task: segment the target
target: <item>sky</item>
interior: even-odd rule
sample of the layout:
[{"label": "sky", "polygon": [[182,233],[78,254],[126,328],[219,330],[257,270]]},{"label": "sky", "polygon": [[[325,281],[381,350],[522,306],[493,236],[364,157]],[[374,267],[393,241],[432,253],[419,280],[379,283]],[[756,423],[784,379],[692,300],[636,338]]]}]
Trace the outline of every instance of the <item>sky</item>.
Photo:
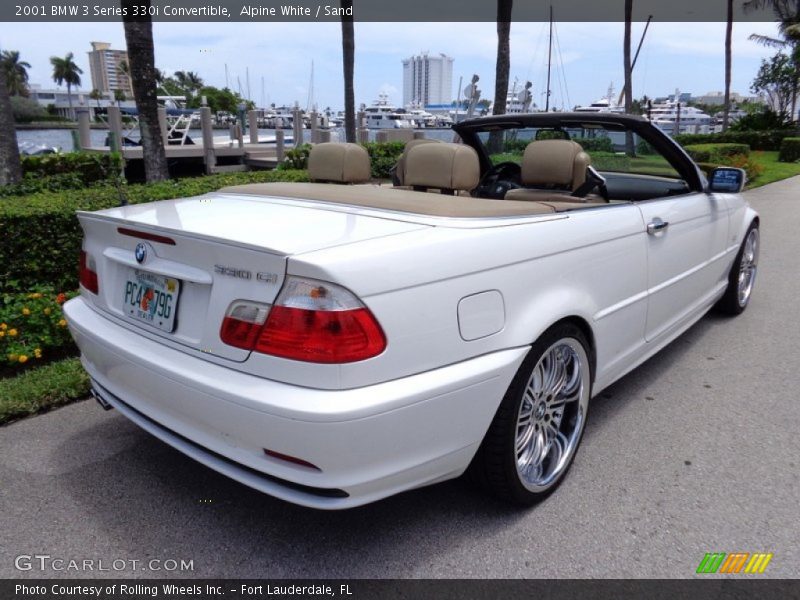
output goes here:
[{"label": "sky", "polygon": [[[169,74],[177,70],[197,71],[208,85],[225,86],[225,67],[227,63],[229,86],[247,96],[247,76],[249,70],[250,98],[258,104],[308,104],[312,61],[314,65],[314,103],[320,108],[342,109],[343,101],[340,23],[154,23],[156,66]],[[483,98],[493,98],[496,43],[495,23],[429,23],[355,23],[355,80],[356,104],[370,104],[383,92],[398,106],[402,103],[402,59],[426,51],[454,56],[453,95],[462,76],[465,84],[477,73]],[[697,95],[724,90],[724,23],[652,23],[633,75],[634,96],[664,97],[677,89]],[[557,23],[554,49],[551,106],[568,108],[589,103],[605,95],[611,82],[619,92],[623,82],[622,57],[623,23]],[[113,48],[125,49],[122,23],[18,24],[0,23],[0,50],[20,50],[21,59],[31,63],[30,82],[53,89],[49,57],[73,52],[84,73],[81,91],[90,92],[91,86],[87,54],[92,40],[110,42]],[[534,101],[543,106],[546,75],[547,23],[513,23],[511,29],[511,82],[532,80]],[[732,90],[746,95],[762,59],[776,52],[747,39],[751,32],[777,36],[775,23],[735,23],[733,34]],[[633,23],[634,49],[645,24]]]}]

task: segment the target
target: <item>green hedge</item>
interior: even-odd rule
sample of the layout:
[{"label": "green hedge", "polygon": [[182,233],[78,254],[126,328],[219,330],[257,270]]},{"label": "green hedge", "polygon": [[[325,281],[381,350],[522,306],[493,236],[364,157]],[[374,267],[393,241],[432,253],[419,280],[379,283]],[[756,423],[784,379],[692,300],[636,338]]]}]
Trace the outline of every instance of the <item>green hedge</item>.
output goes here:
[{"label": "green hedge", "polygon": [[120,190],[131,204],[199,195],[227,186],[255,182],[288,181],[308,181],[307,171],[281,170],[223,174],[155,183],[116,187],[107,185],[81,190],[70,190],[59,192],[40,192],[35,194],[0,199],[0,226],[4,240],[0,247],[0,293],[26,291],[40,285],[51,285],[63,291],[77,288],[77,263],[82,237],[82,232],[75,214],[75,210],[97,210],[120,205]]},{"label": "green hedge", "polygon": [[781,162],[795,162],[800,161],[800,137],[793,137],[789,138],[784,138],[781,145],[778,160]]},{"label": "green hedge", "polygon": [[19,184],[0,187],[0,197],[27,195],[44,191],[77,190],[100,183],[107,183],[119,177],[122,166],[121,156],[117,153],[106,154],[85,152],[68,153],[37,156],[25,156],[21,158],[24,179]]},{"label": "green hedge", "polygon": [[373,178],[386,179],[391,178],[391,171],[394,166],[402,154],[405,147],[405,142],[368,142],[363,145],[370,157],[371,167],[371,175]]},{"label": "green hedge", "polygon": [[706,163],[720,161],[722,158],[740,155],[748,156],[750,152],[750,147],[744,144],[730,143],[708,143],[706,144],[696,144],[683,146],[687,153],[697,162],[702,162]]},{"label": "green hedge", "polygon": [[771,130],[767,131],[746,131],[742,132],[728,131],[724,133],[700,134],[681,134],[674,136],[675,141],[684,146],[688,145],[712,143],[731,143],[744,144],[757,151],[775,151],[779,150],[782,140],[787,137],[796,137],[799,132],[782,130]]}]

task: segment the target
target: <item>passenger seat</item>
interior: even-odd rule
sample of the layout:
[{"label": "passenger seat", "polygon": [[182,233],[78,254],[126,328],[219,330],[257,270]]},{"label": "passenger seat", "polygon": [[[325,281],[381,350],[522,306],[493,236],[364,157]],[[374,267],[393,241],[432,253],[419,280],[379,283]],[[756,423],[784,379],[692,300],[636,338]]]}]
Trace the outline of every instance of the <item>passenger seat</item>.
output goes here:
[{"label": "passenger seat", "polygon": [[371,172],[369,155],[362,146],[352,143],[343,143],[330,142],[313,145],[308,160],[308,172],[311,182],[329,182],[347,184],[365,183],[369,181]]}]

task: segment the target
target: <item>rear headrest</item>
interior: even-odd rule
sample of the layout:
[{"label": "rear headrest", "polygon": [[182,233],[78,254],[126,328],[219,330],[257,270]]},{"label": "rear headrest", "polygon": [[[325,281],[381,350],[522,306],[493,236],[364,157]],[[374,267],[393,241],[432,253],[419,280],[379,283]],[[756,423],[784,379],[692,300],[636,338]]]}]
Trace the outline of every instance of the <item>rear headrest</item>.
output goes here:
[{"label": "rear headrest", "polygon": [[408,150],[405,160],[405,168],[404,185],[425,188],[434,188],[446,190],[471,190],[477,186],[480,176],[480,169],[478,155],[474,149],[466,145],[450,143],[416,145]]},{"label": "rear headrest", "polygon": [[586,175],[586,169],[590,163],[590,157],[577,142],[569,140],[553,140],[537,140],[528,144],[524,152],[521,169],[521,181],[524,186],[549,185],[564,187],[574,191],[584,183]]},{"label": "rear headrest", "polygon": [[366,150],[357,144],[351,143],[321,143],[313,146],[310,152],[308,160],[308,168],[309,178],[313,181],[320,181],[344,183],[362,183],[370,180],[370,159]]},{"label": "rear headrest", "polygon": [[404,150],[397,162],[392,173],[392,181],[395,186],[403,186],[405,179],[405,161],[408,151],[412,148],[418,145],[430,143],[442,143],[441,140],[425,138],[411,140],[405,144]]}]

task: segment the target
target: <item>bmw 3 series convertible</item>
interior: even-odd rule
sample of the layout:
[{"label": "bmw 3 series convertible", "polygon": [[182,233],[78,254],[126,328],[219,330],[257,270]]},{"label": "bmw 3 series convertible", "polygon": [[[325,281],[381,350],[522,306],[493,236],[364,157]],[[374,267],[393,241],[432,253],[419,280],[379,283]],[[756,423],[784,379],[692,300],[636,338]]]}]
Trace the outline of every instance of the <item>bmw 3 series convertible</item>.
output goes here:
[{"label": "bmw 3 series convertible", "polygon": [[81,295],[65,304],[65,313],[98,401],[195,460],[242,483],[290,502],[323,509],[349,508],[464,474],[498,496],[523,506],[544,499],[562,481],[578,451],[593,397],[656,353],[713,308],[735,315],[747,308],[755,280],[759,249],[759,218],[740,194],[746,178],[740,169],[721,167],[704,173],[676,143],[642,118],[611,114],[553,113],[497,116],[466,121],[454,126],[454,143],[422,139],[407,143],[391,182],[371,180],[369,154],[357,144],[329,143],[314,145],[309,158],[309,183],[250,184],[200,196],[77,214],[85,235],[80,258]]}]

